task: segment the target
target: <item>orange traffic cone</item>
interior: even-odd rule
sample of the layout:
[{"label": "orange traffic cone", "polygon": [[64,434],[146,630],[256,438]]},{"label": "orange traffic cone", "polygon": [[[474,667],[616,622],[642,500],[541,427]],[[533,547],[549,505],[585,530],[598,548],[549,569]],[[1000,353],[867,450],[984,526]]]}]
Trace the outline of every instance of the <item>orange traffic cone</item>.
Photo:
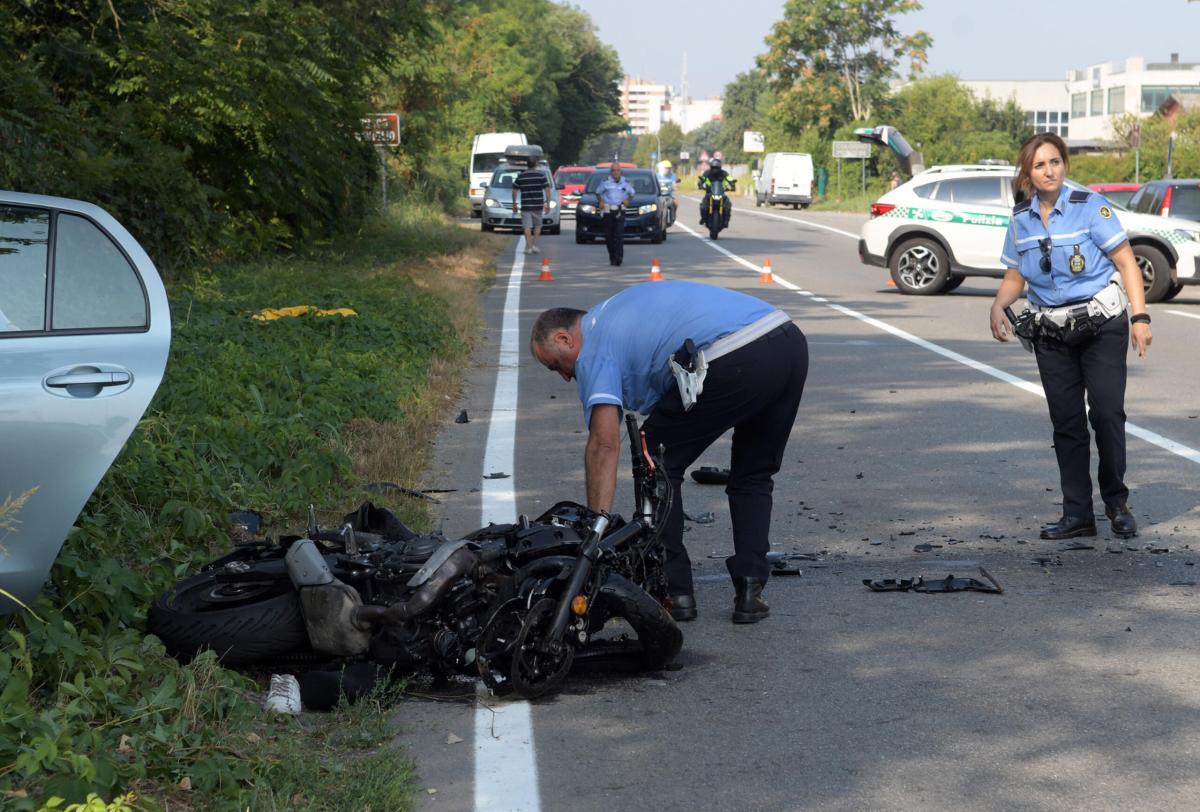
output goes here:
[{"label": "orange traffic cone", "polygon": [[655,256],[652,260],[649,281],[654,282],[659,281],[663,281],[663,275],[662,277],[659,258]]},{"label": "orange traffic cone", "polygon": [[759,281],[760,284],[773,284],[774,280],[773,281],[772,267],[770,259],[766,258],[760,274]]},{"label": "orange traffic cone", "polygon": [[543,257],[542,266],[538,281],[555,281],[550,270],[550,266],[548,257]]}]

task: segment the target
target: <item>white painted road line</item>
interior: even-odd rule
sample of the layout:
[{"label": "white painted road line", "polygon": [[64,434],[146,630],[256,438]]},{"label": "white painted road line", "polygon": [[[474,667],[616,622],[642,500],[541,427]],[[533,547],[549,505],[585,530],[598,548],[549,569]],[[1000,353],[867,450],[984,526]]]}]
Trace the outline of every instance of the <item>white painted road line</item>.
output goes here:
[{"label": "white painted road line", "polygon": [[1186,317],[1194,319],[1200,319],[1200,314],[1192,313],[1181,311],[1169,309],[1163,312]]},{"label": "white painted road line", "polygon": [[[540,801],[530,705],[526,702],[496,703],[490,708],[480,701],[476,706],[474,725],[474,806],[476,811],[540,812]],[[508,523],[516,516],[515,485],[515,436],[521,342],[519,312],[525,241],[521,236],[516,242],[515,253],[505,298],[496,384],[483,462],[483,475],[502,472],[510,476],[502,479],[481,478],[482,526],[491,522]]]},{"label": "white painted road line", "polygon": [[838,228],[793,217],[789,217],[773,213],[759,211],[755,209],[743,209],[739,213],[744,214],[748,214],[781,220],[828,231],[858,240],[859,235]]},{"label": "white painted road line", "polygon": [[[813,301],[832,309],[936,354],[1007,383],[1042,398],[1046,397],[1040,386],[916,336],[880,320],[817,296],[775,275],[775,281],[783,287],[809,297]],[[1200,465],[1200,451],[1172,440],[1135,424],[1126,422],[1126,432],[1132,435],[1192,462]],[[684,225],[677,223],[680,227],[709,246],[740,264],[758,273],[761,269],[699,233]],[[782,219],[800,223],[792,218],[780,217]],[[1180,311],[1166,311],[1189,315]]]}]

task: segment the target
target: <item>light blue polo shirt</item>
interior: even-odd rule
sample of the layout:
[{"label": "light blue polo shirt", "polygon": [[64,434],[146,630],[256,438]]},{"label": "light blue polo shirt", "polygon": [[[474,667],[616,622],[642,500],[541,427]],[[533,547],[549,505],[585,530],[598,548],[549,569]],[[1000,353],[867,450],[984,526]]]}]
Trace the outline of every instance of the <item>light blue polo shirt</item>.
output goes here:
[{"label": "light blue polo shirt", "polygon": [[[1017,269],[1028,284],[1029,301],[1039,306],[1054,307],[1088,299],[1103,290],[1110,281],[1116,267],[1106,254],[1128,239],[1113,207],[1102,195],[1074,189],[1064,185],[1049,218],[1049,230],[1043,223],[1035,196],[1014,207],[1001,257],[1004,267]],[[1049,274],[1042,269],[1042,241],[1046,239],[1052,266]],[[1077,254],[1082,257],[1083,269],[1078,273],[1071,271],[1072,257]]]},{"label": "light blue polo shirt", "polygon": [[611,175],[600,182],[596,192],[604,202],[606,207],[619,205],[635,194],[635,190],[626,178],[622,177],[619,181],[614,181]]},{"label": "light blue polo shirt", "polygon": [[668,389],[676,385],[668,364],[670,356],[690,337],[699,349],[776,311],[772,305],[749,295],[706,284],[683,281],[646,282],[627,288],[588,311],[581,319],[583,346],[576,361],[575,376],[585,415],[585,425],[590,425],[591,409],[598,404],[612,404],[647,416]]}]

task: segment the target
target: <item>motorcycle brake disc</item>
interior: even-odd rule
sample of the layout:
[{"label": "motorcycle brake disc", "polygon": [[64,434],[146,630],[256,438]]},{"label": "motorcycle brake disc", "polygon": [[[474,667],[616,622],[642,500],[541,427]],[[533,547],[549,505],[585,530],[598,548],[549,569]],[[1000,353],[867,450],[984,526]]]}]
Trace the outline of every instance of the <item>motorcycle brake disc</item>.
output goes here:
[{"label": "motorcycle brake disc", "polygon": [[514,645],[510,675],[513,688],[519,696],[525,699],[535,699],[558,689],[565,680],[574,660],[574,647],[564,640],[558,654],[552,655],[543,650],[546,635],[553,622],[557,601],[551,598],[543,598],[533,605],[526,616]]}]

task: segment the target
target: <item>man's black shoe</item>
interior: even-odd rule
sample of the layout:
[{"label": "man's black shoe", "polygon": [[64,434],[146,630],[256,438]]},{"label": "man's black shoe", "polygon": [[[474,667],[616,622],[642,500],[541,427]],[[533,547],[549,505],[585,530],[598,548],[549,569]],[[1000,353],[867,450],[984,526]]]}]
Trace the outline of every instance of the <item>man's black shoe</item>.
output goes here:
[{"label": "man's black shoe", "polygon": [[1046,526],[1041,530],[1040,537],[1047,540],[1063,540],[1072,538],[1096,536],[1097,532],[1094,517],[1081,517],[1063,516],[1058,522]]},{"label": "man's black shoe", "polygon": [[731,621],[736,624],[747,624],[757,622],[769,616],[769,606],[762,597],[764,583],[756,579],[742,577],[733,579],[735,587],[735,603]]},{"label": "man's black shoe", "polygon": [[671,605],[669,612],[674,620],[682,622],[696,619],[698,615],[696,602],[693,594],[670,595]]},{"label": "man's black shoe", "polygon": [[1106,506],[1106,514],[1110,520],[1110,526],[1112,535],[1122,538],[1131,538],[1137,535],[1137,522],[1129,509],[1124,503],[1113,506]]}]

